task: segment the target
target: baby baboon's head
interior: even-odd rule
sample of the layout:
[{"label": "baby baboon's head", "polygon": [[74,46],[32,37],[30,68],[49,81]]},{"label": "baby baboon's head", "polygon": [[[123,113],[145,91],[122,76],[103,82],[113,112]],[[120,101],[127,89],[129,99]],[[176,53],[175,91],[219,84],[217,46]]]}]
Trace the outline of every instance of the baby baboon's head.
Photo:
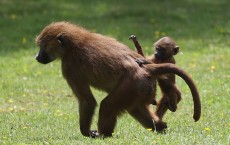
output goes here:
[{"label": "baby baboon's head", "polygon": [[155,58],[159,59],[160,60],[166,60],[171,57],[173,57],[173,55],[176,55],[179,51],[179,46],[177,46],[175,41],[171,38],[166,36],[167,37],[164,37],[160,39],[154,44],[155,52]]}]

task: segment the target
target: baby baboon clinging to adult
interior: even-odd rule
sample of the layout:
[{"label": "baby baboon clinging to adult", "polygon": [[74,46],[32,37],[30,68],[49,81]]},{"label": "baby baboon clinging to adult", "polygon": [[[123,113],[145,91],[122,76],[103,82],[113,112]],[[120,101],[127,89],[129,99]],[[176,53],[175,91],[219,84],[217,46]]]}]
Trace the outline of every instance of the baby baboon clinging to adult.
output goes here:
[{"label": "baby baboon clinging to adult", "polygon": [[[157,104],[157,106],[156,113],[162,118],[165,113],[168,109],[173,112],[175,112],[176,111],[178,102],[181,100],[181,94],[178,88],[176,87],[175,76],[174,74],[168,74],[157,79],[159,85],[162,93],[162,96],[160,100]],[[141,59],[137,61],[138,63],[142,65],[146,63],[150,63],[152,62],[157,64],[162,63],[171,63],[175,64],[176,62],[173,56],[177,54],[179,51],[179,46],[177,46],[175,41],[171,38],[166,36],[158,40],[154,45],[154,49],[155,51],[153,56],[151,56],[147,57],[148,61],[141,61]],[[136,36],[132,35],[130,37],[133,41],[135,45],[137,50],[143,54],[141,46],[137,40]],[[155,98],[155,96],[152,97]]]},{"label": "baby baboon clinging to adult", "polygon": [[[80,130],[83,135],[93,137],[102,136],[106,137],[111,136],[114,130],[118,116],[122,114],[125,110],[145,127],[150,128],[159,132],[164,130],[167,127],[151,109],[148,103],[153,93],[153,86],[155,86],[155,79],[159,76],[168,73],[174,73],[182,77],[186,82],[194,94],[194,118],[196,122],[200,117],[201,109],[198,91],[193,81],[187,73],[173,64],[148,64],[142,67],[137,64],[135,60],[137,58],[141,58],[142,56],[128,48],[128,47],[112,38],[95,33],[93,33],[79,26],[66,22],[56,22],[45,27],[36,39],[36,42],[40,48],[39,52],[36,57],[37,61],[43,64],[46,64],[51,62],[58,58],[61,59],[62,73],[68,84],[71,88],[79,102],[80,126]],[[100,105],[98,124],[98,131],[100,132],[90,130],[91,123],[95,108],[97,103],[90,89],[90,85],[108,93],[108,96],[103,99]]]},{"label": "baby baboon clinging to adult", "polygon": [[[177,108],[177,104],[180,102],[181,98],[181,93],[177,87],[176,86],[175,75],[171,73],[172,74],[167,74],[167,76],[166,77],[158,78],[157,80],[162,92],[162,96],[156,109],[156,113],[162,118],[168,108],[170,111],[175,112]],[[171,63],[175,64],[176,62],[174,58],[174,54],[175,56],[179,51],[179,47],[173,39],[169,37],[164,37],[155,42],[154,46],[155,50],[154,57],[152,57],[152,61],[157,64],[162,63]]]}]

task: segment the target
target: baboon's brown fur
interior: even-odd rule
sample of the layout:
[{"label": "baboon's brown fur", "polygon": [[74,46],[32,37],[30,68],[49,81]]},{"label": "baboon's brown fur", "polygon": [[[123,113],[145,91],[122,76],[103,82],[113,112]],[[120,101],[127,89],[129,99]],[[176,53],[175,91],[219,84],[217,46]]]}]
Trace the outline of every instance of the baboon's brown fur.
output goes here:
[{"label": "baboon's brown fur", "polygon": [[[51,62],[57,58],[61,58],[62,72],[64,77],[73,91],[77,98],[79,103],[80,125],[81,133],[86,136],[95,137],[101,135],[106,137],[108,136],[112,136],[116,123],[117,117],[125,110],[145,127],[158,131],[162,131],[167,127],[165,123],[161,121],[157,115],[152,112],[148,103],[153,93],[154,80],[160,75],[167,73],[174,73],[180,76],[184,79],[191,89],[196,89],[196,86],[186,72],[172,64],[150,64],[140,67],[135,60],[137,58],[141,58],[142,56],[128,48],[128,47],[112,38],[91,32],[83,28],[67,22],[58,22],[47,25],[36,39],[36,43],[40,46],[40,50],[36,58],[38,62],[45,64]],[[90,89],[90,85],[108,93],[108,96],[103,99],[100,105],[99,113],[98,128],[99,133],[96,131],[91,131],[90,128],[93,114],[97,103]],[[198,120],[200,116],[200,109],[195,116],[196,120]]]}]

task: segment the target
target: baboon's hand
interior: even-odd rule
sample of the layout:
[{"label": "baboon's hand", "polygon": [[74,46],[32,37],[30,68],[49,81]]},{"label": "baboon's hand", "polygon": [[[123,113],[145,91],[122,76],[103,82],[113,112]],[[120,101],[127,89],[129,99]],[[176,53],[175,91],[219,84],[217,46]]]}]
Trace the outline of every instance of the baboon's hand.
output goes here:
[{"label": "baboon's hand", "polygon": [[143,58],[136,58],[135,61],[140,65],[138,66],[142,66],[144,64],[149,64],[153,63]]}]

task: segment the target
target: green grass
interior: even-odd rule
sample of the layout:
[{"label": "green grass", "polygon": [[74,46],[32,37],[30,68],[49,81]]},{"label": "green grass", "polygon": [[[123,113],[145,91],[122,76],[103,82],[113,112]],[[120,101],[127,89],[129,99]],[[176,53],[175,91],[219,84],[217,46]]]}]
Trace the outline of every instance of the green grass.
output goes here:
[{"label": "green grass", "polygon": [[[127,144],[215,144],[229,144],[230,136],[230,58],[230,25],[229,0],[214,1],[210,0],[188,0],[166,1],[158,0],[141,2],[137,0],[117,1],[119,0],[98,1],[83,0],[77,2],[73,0],[60,1],[56,0],[49,1],[45,0],[23,0],[19,1],[13,0],[0,0],[1,7],[0,12],[0,122],[0,144],[104,144],[108,145]],[[78,120],[78,104],[61,74],[60,63],[57,61],[48,65],[42,65],[33,60],[38,49],[33,40],[37,36],[44,26],[54,21],[62,21],[64,20],[79,24],[93,31],[114,37],[131,48],[135,48],[128,39],[129,35],[135,34],[138,38],[147,54],[152,54],[152,43],[165,34],[175,38],[182,51],[176,56],[177,64],[191,74],[198,87],[201,96],[202,106],[202,118],[195,124],[192,118],[193,106],[191,94],[186,84],[178,77],[177,84],[182,92],[182,100],[176,113],[168,112],[164,119],[169,127],[166,134],[157,134],[145,129],[126,113],[119,119],[113,138],[105,139],[92,139],[84,137],[80,134]],[[106,94],[92,89],[99,103]],[[92,125],[93,130],[97,128],[97,112]]]}]

